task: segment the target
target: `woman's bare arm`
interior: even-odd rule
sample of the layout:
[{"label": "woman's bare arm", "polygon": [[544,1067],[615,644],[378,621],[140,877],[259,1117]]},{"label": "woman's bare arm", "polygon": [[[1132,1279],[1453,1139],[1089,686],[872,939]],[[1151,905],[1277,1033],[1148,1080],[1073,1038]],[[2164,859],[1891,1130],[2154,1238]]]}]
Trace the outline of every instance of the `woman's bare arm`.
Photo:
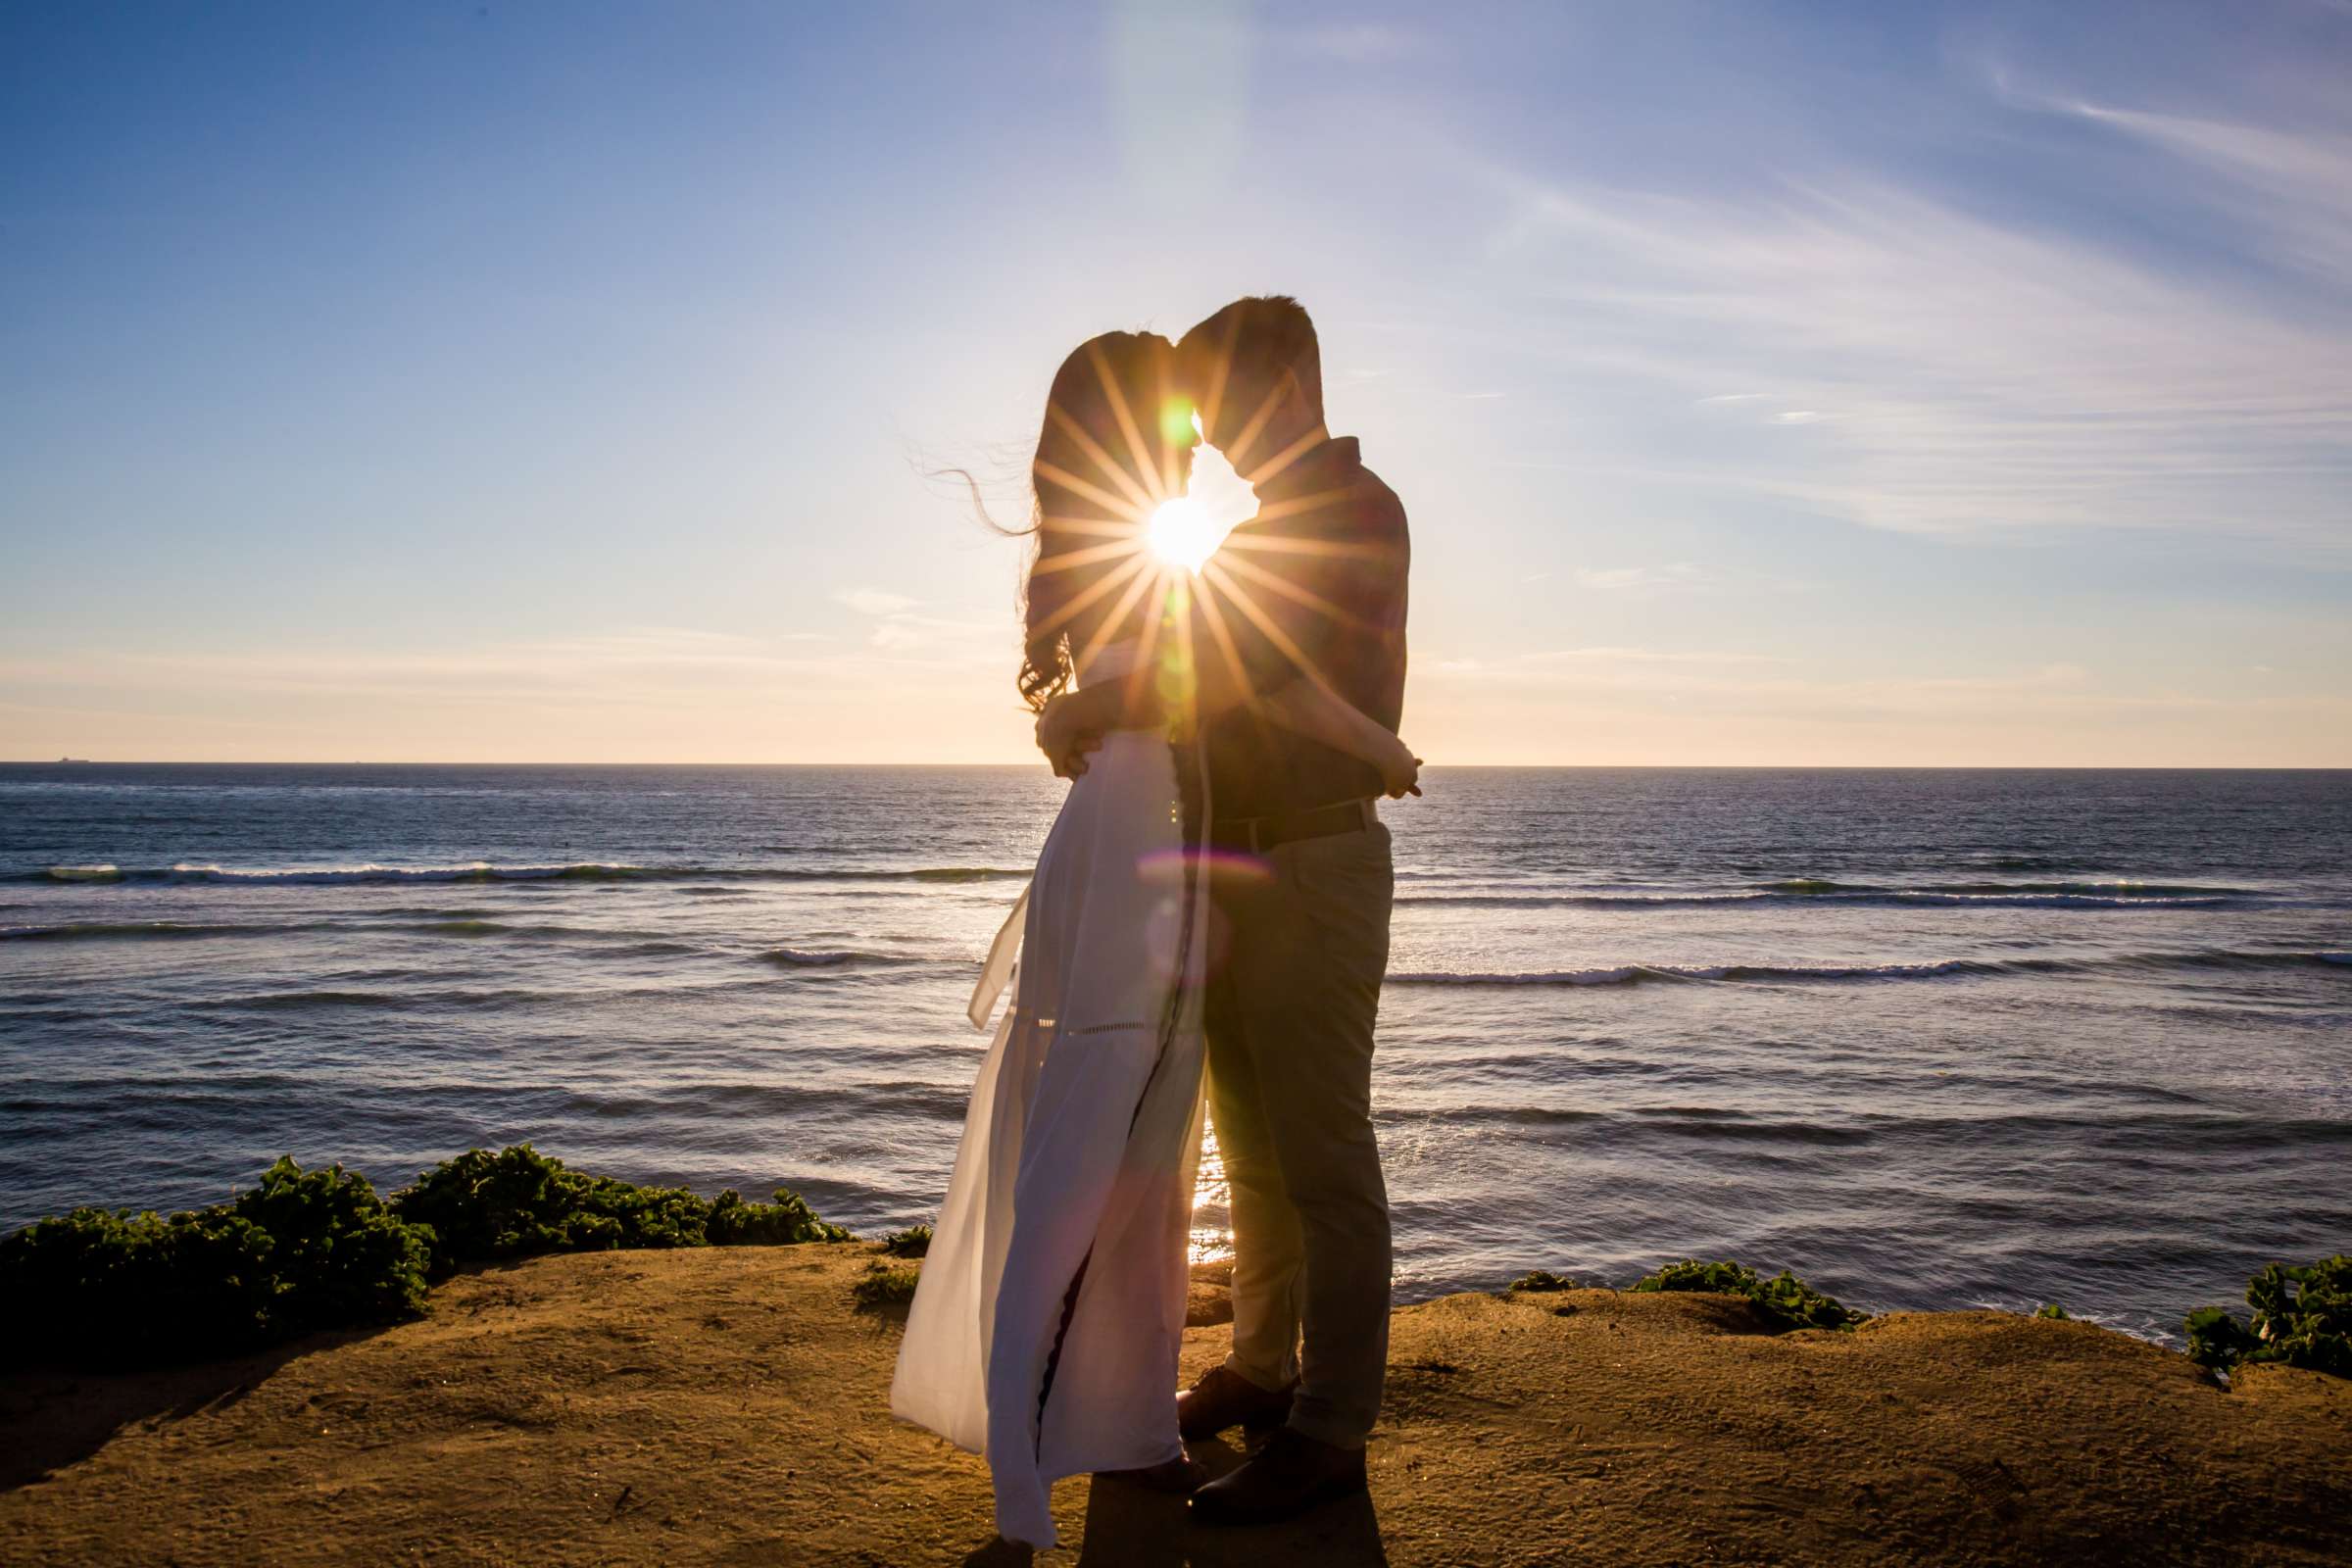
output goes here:
[{"label": "woman's bare arm", "polygon": [[[1381,774],[1385,791],[1391,799],[1420,793],[1416,778],[1420,761],[1397,736],[1314,680],[1298,676],[1256,700],[1257,710],[1271,721],[1365,761]],[[1147,677],[1114,680],[1055,697],[1037,721],[1037,738],[1058,776],[1075,777],[1086,771],[1086,756],[1108,728],[1159,722],[1165,712],[1155,682]],[[1201,706],[1221,709],[1241,700],[1241,693],[1220,681],[1215,702]]]},{"label": "woman's bare arm", "polygon": [[1367,762],[1381,774],[1385,793],[1392,799],[1420,794],[1417,778],[1420,761],[1401,739],[1318,682],[1299,677],[1260,699],[1259,710],[1278,724]]}]

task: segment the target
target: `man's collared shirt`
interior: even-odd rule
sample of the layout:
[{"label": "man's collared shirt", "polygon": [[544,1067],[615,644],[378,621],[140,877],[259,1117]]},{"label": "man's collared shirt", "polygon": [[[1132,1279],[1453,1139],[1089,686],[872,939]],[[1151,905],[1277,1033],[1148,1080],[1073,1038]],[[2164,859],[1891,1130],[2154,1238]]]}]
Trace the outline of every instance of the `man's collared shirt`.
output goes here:
[{"label": "man's collared shirt", "polygon": [[[1326,440],[1255,486],[1260,513],[1237,527],[1213,559],[1201,587],[1231,640],[1253,692],[1268,693],[1296,677],[1304,659],[1339,695],[1392,732],[1399,727],[1406,669],[1406,620],[1409,539],[1404,512],[1396,496],[1362,464],[1354,437]],[[1380,774],[1361,760],[1272,723],[1244,705],[1212,717],[1204,735],[1213,814],[1219,818],[1280,815],[1383,794]],[[1195,659],[1223,660],[1216,629],[1196,612]]]}]

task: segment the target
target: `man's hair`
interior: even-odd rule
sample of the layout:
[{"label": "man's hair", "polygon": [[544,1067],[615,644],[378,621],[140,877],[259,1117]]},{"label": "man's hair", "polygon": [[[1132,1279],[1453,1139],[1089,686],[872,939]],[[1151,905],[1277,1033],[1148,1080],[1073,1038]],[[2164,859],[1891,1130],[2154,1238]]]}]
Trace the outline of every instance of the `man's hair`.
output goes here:
[{"label": "man's hair", "polygon": [[[1323,397],[1318,339],[1308,312],[1293,297],[1276,295],[1240,298],[1189,329],[1178,346],[1179,359],[1195,381],[1195,392],[1205,410],[1213,399],[1218,422],[1229,432],[1255,414],[1254,403],[1268,394],[1286,370],[1295,374],[1316,419],[1323,418]],[[1236,392],[1249,400],[1252,407],[1236,407]]]}]

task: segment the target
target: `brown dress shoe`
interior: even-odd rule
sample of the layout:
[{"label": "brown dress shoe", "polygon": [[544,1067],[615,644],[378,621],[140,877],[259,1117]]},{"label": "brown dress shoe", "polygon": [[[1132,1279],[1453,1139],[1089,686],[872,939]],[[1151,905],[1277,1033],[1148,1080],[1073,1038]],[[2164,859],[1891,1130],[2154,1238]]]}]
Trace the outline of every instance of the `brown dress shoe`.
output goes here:
[{"label": "brown dress shoe", "polygon": [[1327,1502],[1363,1493],[1368,1487],[1363,1449],[1341,1448],[1286,1427],[1276,1432],[1263,1448],[1237,1469],[1195,1493],[1191,1504],[1192,1519],[1203,1525],[1246,1525],[1273,1523],[1296,1517]]},{"label": "brown dress shoe", "polygon": [[1176,1396],[1180,1436],[1187,1441],[1203,1441],[1236,1424],[1254,1432],[1279,1426],[1288,1418],[1297,1380],[1278,1391],[1266,1391],[1223,1366],[1213,1367]]}]

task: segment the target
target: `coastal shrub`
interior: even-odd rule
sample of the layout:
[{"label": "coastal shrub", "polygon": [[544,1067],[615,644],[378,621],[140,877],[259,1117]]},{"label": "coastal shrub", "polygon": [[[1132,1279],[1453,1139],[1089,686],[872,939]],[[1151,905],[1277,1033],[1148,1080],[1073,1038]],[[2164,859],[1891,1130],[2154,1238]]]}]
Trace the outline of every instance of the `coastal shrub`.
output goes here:
[{"label": "coastal shrub", "polygon": [[336,1165],[309,1170],[282,1156],[249,1189],[223,1203],[171,1215],[81,1207],[0,1238],[0,1364],[41,1359],[95,1366],[128,1366],[238,1353],[318,1330],[389,1323],[420,1313],[427,1284],[465,1262],[563,1250],[845,1241],[850,1232],[820,1220],[798,1195],[779,1189],[769,1203],[747,1202],[732,1189],[710,1200],[682,1189],[647,1188],[574,1171],[523,1145],[497,1152],[471,1150],[425,1172],[415,1185],[384,1201],[367,1180]]},{"label": "coastal shrub", "polygon": [[885,1233],[882,1243],[884,1250],[892,1255],[920,1258],[926,1256],[934,1233],[932,1225],[919,1225]]},{"label": "coastal shrub", "polygon": [[270,1238],[270,1263],[277,1285],[271,1317],[292,1332],[390,1320],[414,1314],[420,1307],[433,1236],[428,1229],[403,1220],[380,1200],[368,1181],[337,1164],[305,1172],[290,1156],[280,1156],[253,1187],[233,1200],[232,1213]]},{"label": "coastal shrub", "polygon": [[2052,1302],[2041,1305],[2034,1314],[2034,1318],[2057,1321],[2071,1321],[2071,1315],[2058,1303]]},{"label": "coastal shrub", "polygon": [[11,1362],[38,1358],[100,1366],[126,1366],[250,1350],[314,1330],[393,1321],[420,1311],[432,1235],[390,1214],[367,1180],[334,1166],[307,1171],[281,1156],[255,1187],[227,1202],[171,1215],[80,1208],[0,1239],[0,1350]]},{"label": "coastal shrub", "polygon": [[549,1252],[691,1246],[703,1242],[707,1202],[682,1189],[647,1188],[578,1172],[523,1144],[496,1152],[472,1149],[422,1173],[415,1185],[394,1195],[391,1205],[405,1220],[431,1225],[437,1241],[432,1264],[437,1278],[461,1263]]},{"label": "coastal shrub", "polygon": [[1761,1279],[1754,1270],[1730,1260],[1708,1263],[1684,1258],[1639,1280],[1632,1288],[1636,1292],[1700,1292],[1743,1297],[1776,1332],[1801,1328],[1848,1329],[1868,1319],[1868,1314],[1848,1307],[1800,1281],[1785,1270],[1770,1280]]},{"label": "coastal shrub", "polygon": [[875,1263],[853,1285],[853,1300],[859,1310],[877,1310],[910,1303],[921,1274],[917,1266],[891,1266]]},{"label": "coastal shrub", "polygon": [[721,1246],[783,1246],[816,1242],[837,1242],[852,1239],[849,1230],[822,1221],[799,1195],[778,1187],[768,1203],[746,1202],[735,1189],[723,1190],[712,1202],[704,1227],[708,1244]]},{"label": "coastal shrub", "polygon": [[1577,1288],[1576,1282],[1571,1278],[1546,1270],[1537,1269],[1514,1279],[1507,1288],[1513,1292],[1536,1293],[1569,1291]]},{"label": "coastal shrub", "polygon": [[2352,1255],[2338,1254],[2302,1266],[2270,1265],[2249,1281],[2245,1298],[2254,1311],[2249,1325],[2222,1307],[2207,1307],[2189,1313],[2185,1321],[2190,1358],[2214,1370],[2225,1371],[2238,1364],[2273,1362],[2352,1377]]},{"label": "coastal shrub", "polygon": [[2185,1317],[2184,1326],[2188,1341],[2186,1352],[2197,1363],[2217,1371],[2227,1371],[2260,1348],[2260,1343],[2248,1331],[2243,1322],[2222,1306],[2210,1306],[2193,1310]]},{"label": "coastal shrub", "polygon": [[848,1231],[821,1221],[797,1195],[778,1189],[769,1204],[748,1203],[732,1189],[710,1201],[685,1189],[641,1186],[575,1170],[525,1144],[499,1151],[470,1150],[422,1173],[414,1186],[394,1195],[391,1205],[403,1219],[430,1226],[436,1239],[432,1267],[437,1278],[463,1263],[566,1251],[678,1248],[708,1245],[779,1245],[850,1239]]}]

